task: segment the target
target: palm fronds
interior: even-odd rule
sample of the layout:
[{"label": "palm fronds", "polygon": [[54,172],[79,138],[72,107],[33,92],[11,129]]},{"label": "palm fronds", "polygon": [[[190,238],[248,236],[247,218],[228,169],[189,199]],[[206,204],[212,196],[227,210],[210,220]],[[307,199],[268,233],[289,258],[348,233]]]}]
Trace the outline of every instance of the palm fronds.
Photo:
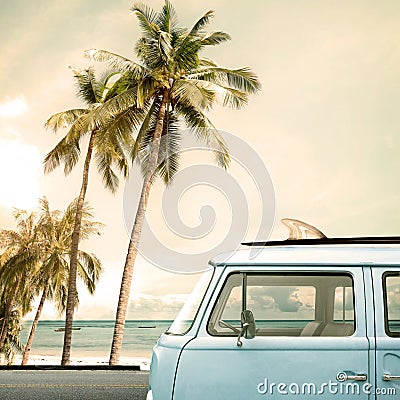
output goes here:
[{"label": "palm fronds", "polygon": [[[77,200],[72,201],[65,211],[51,210],[47,198],[42,198],[39,202],[39,211],[28,214],[25,210],[16,209],[13,214],[17,225],[17,230],[0,230],[0,330],[4,338],[0,344],[0,351],[8,362],[12,362],[15,353],[23,351],[23,347],[19,341],[19,322],[24,315],[31,310],[31,305],[35,297],[42,295],[45,287],[47,292],[46,298],[55,302],[57,307],[60,311],[65,310],[69,273],[70,248],[74,226],[74,221],[77,209]],[[102,269],[100,260],[93,254],[80,250],[78,254],[78,276],[83,282],[90,294],[94,293]],[[95,234],[99,234],[103,225],[93,220],[93,211],[86,202],[82,209],[82,217],[81,238],[86,239]],[[74,303],[78,304],[78,297]]]}]

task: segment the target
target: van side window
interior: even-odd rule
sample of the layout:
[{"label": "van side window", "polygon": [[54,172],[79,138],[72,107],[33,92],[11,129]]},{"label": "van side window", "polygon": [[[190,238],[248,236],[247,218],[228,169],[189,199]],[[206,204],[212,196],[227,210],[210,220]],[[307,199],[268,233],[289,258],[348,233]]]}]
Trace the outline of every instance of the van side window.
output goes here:
[{"label": "van side window", "polygon": [[234,273],[229,275],[219,296],[209,320],[207,329],[210,334],[216,336],[237,336],[241,329],[241,311],[247,309],[252,311],[256,324],[256,336],[351,336],[355,330],[353,282],[351,276],[346,274],[296,274],[290,273],[276,274]]},{"label": "van side window", "polygon": [[400,337],[400,272],[395,272],[393,273],[387,273],[383,275],[383,285],[385,297],[385,326],[386,332],[388,336],[396,337]]},{"label": "van side window", "polygon": [[353,287],[344,287],[336,287],[335,291],[334,306],[334,322],[349,322],[353,323],[354,321],[353,293]]}]

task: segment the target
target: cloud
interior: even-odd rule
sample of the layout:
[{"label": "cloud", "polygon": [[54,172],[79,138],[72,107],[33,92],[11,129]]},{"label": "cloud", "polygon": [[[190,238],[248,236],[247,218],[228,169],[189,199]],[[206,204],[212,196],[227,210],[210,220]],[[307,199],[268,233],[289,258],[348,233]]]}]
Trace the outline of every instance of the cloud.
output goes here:
[{"label": "cloud", "polygon": [[272,308],[276,308],[282,312],[297,312],[303,304],[298,298],[297,289],[294,287],[256,287],[249,289],[249,291],[251,296],[257,304],[260,309]]},{"label": "cloud", "polygon": [[0,204],[9,208],[15,207],[20,208],[31,208],[35,207],[40,196],[39,182],[38,180],[41,169],[42,160],[38,148],[35,146],[24,144],[16,140],[10,141],[4,140],[0,140],[0,181],[2,186],[2,190],[0,194]]},{"label": "cloud", "polygon": [[389,313],[394,315],[396,310],[397,313],[400,309],[400,285],[399,278],[397,277],[391,277],[387,279],[388,285],[387,283],[388,301],[389,309]]},{"label": "cloud", "polygon": [[21,115],[27,111],[28,107],[25,97],[23,94],[22,94],[15,98],[11,98],[7,97],[5,101],[1,103],[0,104],[0,117],[16,117],[20,115]]},{"label": "cloud", "polygon": [[128,319],[174,319],[177,315],[182,307],[188,295],[176,295],[172,294],[162,297],[142,294],[140,295],[134,296],[130,303],[128,313]]},{"label": "cloud", "polygon": [[78,309],[75,315],[76,319],[86,320],[90,320],[96,318],[96,319],[113,320],[115,317],[115,311],[112,307],[103,305],[99,305],[93,304],[95,302],[92,302],[88,304],[82,304]]}]

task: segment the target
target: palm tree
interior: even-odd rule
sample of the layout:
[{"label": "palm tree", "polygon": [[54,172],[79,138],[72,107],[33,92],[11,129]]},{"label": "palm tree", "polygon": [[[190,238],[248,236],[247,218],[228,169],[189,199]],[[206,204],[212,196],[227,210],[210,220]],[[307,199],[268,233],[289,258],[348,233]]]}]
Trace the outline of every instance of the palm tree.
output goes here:
[{"label": "palm tree", "polygon": [[94,154],[97,165],[97,169],[101,176],[105,187],[114,193],[118,187],[119,181],[115,168],[121,172],[126,178],[128,171],[128,164],[125,153],[127,145],[132,143],[130,132],[126,130],[122,124],[118,122],[118,118],[110,119],[113,115],[109,109],[107,115],[102,114],[103,119],[107,119],[108,124],[107,128],[99,119],[94,119],[94,115],[98,115],[97,108],[116,93],[112,89],[112,78],[116,73],[115,71],[107,72],[97,80],[93,68],[82,71],[72,68],[77,85],[79,97],[87,104],[87,108],[72,109],[55,114],[49,118],[45,125],[47,128],[51,128],[56,132],[62,128],[69,128],[67,134],[47,155],[44,160],[45,172],[50,172],[63,163],[65,175],[69,174],[78,161],[80,154],[80,145],[83,138],[88,136],[88,144],[84,163],[80,193],[77,199],[76,212],[71,240],[69,277],[66,313],[64,343],[61,365],[68,365],[70,361],[70,351],[72,336],[72,326],[76,294],[76,282],[78,262],[78,250],[81,234],[81,228],[84,202],[88,185],[90,163]]},{"label": "palm tree", "polygon": [[0,330],[0,352],[2,351],[8,334],[10,319],[16,304],[23,315],[28,312],[33,295],[30,283],[37,269],[40,251],[38,243],[39,235],[39,230],[36,222],[37,218],[36,213],[29,214],[25,211],[15,209],[13,215],[17,223],[17,230],[0,230],[0,248],[3,251],[0,256],[0,281],[2,305],[2,320]]},{"label": "palm tree", "polygon": [[[19,336],[21,329],[21,313],[19,309],[13,309],[10,313],[8,319],[7,330],[5,339],[0,354],[4,359],[8,365],[14,364],[14,358],[16,353],[22,353],[24,346],[20,341]],[[1,303],[0,308],[0,318],[4,318],[4,304],[6,303]]]},{"label": "palm tree", "polygon": [[[41,290],[40,300],[25,348],[23,354],[21,365],[26,365],[30,354],[36,330],[42,311],[44,304],[47,299],[55,302],[60,313],[65,311],[69,271],[69,254],[72,234],[76,212],[77,200],[72,202],[64,213],[57,211],[50,211],[47,199],[41,199],[41,216],[39,222],[41,229],[41,259],[40,268],[38,269],[36,286]],[[93,295],[101,270],[101,264],[95,255],[79,250],[78,253],[78,262],[77,275],[84,283],[89,292]],[[97,233],[100,224],[92,221],[93,217],[88,206],[84,205],[82,213],[81,239],[87,238],[93,233]],[[78,296],[75,300],[75,305],[79,303]]]},{"label": "palm tree", "polygon": [[228,105],[238,109],[247,103],[249,94],[257,92],[260,88],[260,84],[256,76],[248,68],[230,69],[218,66],[215,62],[201,57],[200,53],[205,47],[217,45],[231,39],[229,35],[220,31],[208,33],[203,29],[214,15],[213,11],[208,11],[194,25],[191,29],[185,29],[179,26],[177,16],[170,2],[166,0],[162,10],[157,13],[145,4],[135,3],[132,9],[138,19],[142,34],[136,44],[135,50],[139,61],[135,62],[110,52],[102,50],[91,50],[86,53],[97,61],[107,61],[112,67],[121,71],[122,75],[117,86],[123,90],[97,110],[96,118],[102,119],[102,115],[111,112],[119,118],[131,116],[131,128],[137,128],[132,118],[140,110],[144,116],[131,157],[140,159],[144,177],[140,199],[131,235],[122,278],[112,345],[109,363],[113,365],[119,362],[132,278],[135,261],[151,187],[156,175],[161,175],[166,183],[170,182],[178,168],[180,134],[178,130],[179,124],[183,122],[199,140],[203,140],[215,153],[219,165],[226,169],[229,162],[228,150],[222,138],[204,112],[208,110],[221,98],[224,106]]}]

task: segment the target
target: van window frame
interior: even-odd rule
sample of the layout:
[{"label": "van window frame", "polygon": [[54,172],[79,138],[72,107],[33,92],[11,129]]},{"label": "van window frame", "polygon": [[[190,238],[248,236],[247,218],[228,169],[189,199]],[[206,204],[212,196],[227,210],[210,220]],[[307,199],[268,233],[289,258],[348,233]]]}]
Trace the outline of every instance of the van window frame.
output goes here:
[{"label": "van window frame", "polygon": [[[214,313],[226,284],[230,277],[235,274],[242,275],[242,311],[244,306],[246,303],[246,299],[243,303],[244,294],[245,290],[247,294],[247,275],[273,275],[277,276],[286,274],[295,276],[304,277],[304,271],[297,271],[293,270],[289,271],[286,270],[282,271],[274,270],[276,271],[250,271],[238,269],[229,273],[225,278],[213,305],[212,309],[207,319],[206,328],[207,334],[213,337],[233,337],[238,336],[233,332],[219,332],[221,333],[210,332],[209,328],[211,319]],[[354,275],[348,270],[342,272],[340,271],[325,272],[323,271],[307,272],[306,276],[319,276],[323,275],[328,276],[346,276],[350,278],[352,282],[352,298],[353,304],[354,326],[354,330],[352,334],[348,336],[341,336],[344,337],[353,337],[357,332],[357,317],[355,289],[355,284]],[[264,336],[261,335],[257,337],[269,338],[274,337],[287,337],[285,336]],[[313,336],[314,339],[322,336]],[[294,338],[298,336],[290,336],[290,338]]]},{"label": "van window frame", "polygon": [[385,332],[388,337],[396,338],[400,338],[400,332],[394,332],[390,331],[389,324],[389,318],[388,301],[387,282],[387,278],[392,276],[399,277],[400,277],[400,270],[396,271],[386,271],[382,276],[383,295],[384,317],[384,322]]},{"label": "van window frame", "polygon": [[[180,311],[179,312],[172,323],[164,333],[165,334],[171,336],[184,336],[189,332],[190,332],[193,327],[194,324],[198,317],[206,296],[209,290],[216,273],[216,266],[210,263],[211,264],[207,264],[211,267],[208,271],[211,271],[211,275],[209,279],[208,283],[203,293],[201,300],[198,305],[196,312],[194,315],[190,325],[187,330],[181,333],[176,333],[169,331],[169,330],[177,317],[178,318]],[[207,270],[202,272],[204,273],[203,274],[207,272]],[[189,296],[191,295],[193,291],[189,294]],[[198,283],[196,283],[195,288],[197,284]]]}]

